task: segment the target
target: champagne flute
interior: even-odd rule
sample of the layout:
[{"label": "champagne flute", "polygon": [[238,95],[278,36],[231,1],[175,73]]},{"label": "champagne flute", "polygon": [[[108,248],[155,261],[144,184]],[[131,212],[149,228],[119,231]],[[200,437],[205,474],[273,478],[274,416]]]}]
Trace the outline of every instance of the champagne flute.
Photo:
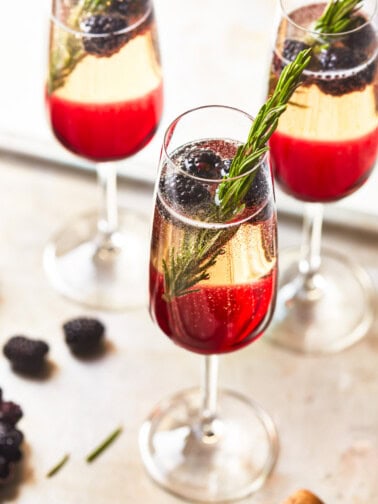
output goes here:
[{"label": "champagne flute", "polygon": [[279,22],[270,78],[270,89],[273,89],[282,70],[300,49],[312,47],[312,59],[304,74],[304,79],[293,96],[270,141],[271,162],[277,183],[288,194],[304,203],[303,241],[300,249],[283,250],[280,254],[280,278],[276,312],[268,334],[270,340],[286,348],[303,353],[318,354],[336,352],[353,344],[366,334],[373,320],[373,290],[372,283],[366,272],[342,251],[321,250],[322,221],[324,204],[342,199],[359,189],[367,180],[376,162],[378,141],[378,116],[377,97],[378,75],[377,0],[355,1],[352,10],[341,26],[332,25],[330,15],[346,4],[345,0],[341,2],[315,3],[311,0],[281,0]]},{"label": "champagne flute", "polygon": [[[157,326],[176,344],[189,351],[204,355],[203,387],[180,392],[158,404],[142,427],[140,434],[141,454],[147,470],[154,480],[171,492],[187,499],[205,502],[218,502],[242,497],[258,489],[270,474],[277,457],[278,445],[276,429],[269,415],[254,401],[236,392],[217,388],[218,355],[243,348],[261,336],[269,323],[274,307],[277,270],[276,217],[271,173],[266,154],[252,167],[237,177],[224,178],[229,172],[232,161],[251,128],[252,118],[242,111],[227,106],[204,106],[186,112],[173,121],[165,133],[155,194],[155,207],[152,230],[150,264],[150,313]],[[243,198],[240,207],[231,205],[231,212],[220,212],[218,202],[225,200],[226,195],[251,184]]]},{"label": "champagne flute", "polygon": [[145,253],[145,244],[148,239],[148,219],[133,210],[117,210],[117,162],[131,156],[141,150],[152,138],[158,126],[162,111],[162,76],[152,0],[53,0],[50,29],[49,68],[46,90],[46,102],[51,128],[58,141],[71,152],[95,163],[102,192],[102,206],[99,212],[91,212],[76,218],[53,237],[45,249],[44,258],[45,268],[55,287],[67,297],[88,306],[99,309],[121,309],[139,306],[147,302],[144,281],[148,258]]}]

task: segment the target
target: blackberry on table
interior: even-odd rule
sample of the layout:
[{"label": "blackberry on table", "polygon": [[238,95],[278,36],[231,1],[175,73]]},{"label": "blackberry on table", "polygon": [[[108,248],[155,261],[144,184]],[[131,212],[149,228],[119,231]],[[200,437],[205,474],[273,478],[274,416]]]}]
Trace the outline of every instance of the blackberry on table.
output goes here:
[{"label": "blackberry on table", "polygon": [[189,177],[187,177],[181,174],[173,174],[166,177],[163,188],[164,193],[171,203],[181,205],[179,206],[192,208],[204,203],[210,201],[210,193],[204,185],[197,181]]},{"label": "blackberry on table", "polygon": [[10,361],[14,370],[29,373],[37,373],[42,370],[45,364],[45,357],[49,350],[49,346],[44,341],[32,339],[22,335],[18,335],[10,338],[4,346],[3,351],[4,354]]},{"label": "blackberry on table", "polygon": [[82,355],[91,353],[98,349],[103,338],[105,330],[105,326],[97,318],[80,317],[68,321],[63,325],[63,329],[65,336],[65,340],[71,351],[75,354]]},{"label": "blackberry on table", "polygon": [[192,175],[202,178],[209,179],[217,179],[221,178],[221,170],[223,166],[221,157],[213,151],[209,149],[195,149],[186,156],[183,162],[183,169]]},{"label": "blackberry on table", "polygon": [[5,423],[1,422],[0,425],[0,455],[6,458],[7,462],[16,462],[20,460],[22,456],[21,452],[19,448],[23,440],[23,435],[21,431]]},{"label": "blackberry on table", "polygon": [[13,402],[7,401],[8,402],[2,401],[0,403],[0,421],[9,425],[14,426],[20,420],[23,415],[23,413],[19,405]]},{"label": "blackberry on table", "polygon": [[87,52],[94,55],[103,56],[109,56],[116,52],[130,39],[130,33],[122,33],[128,26],[127,20],[122,16],[111,14],[94,14],[84,19],[81,23],[81,27],[83,31],[89,34],[99,36],[87,37],[83,38],[84,47]]},{"label": "blackberry on table", "polygon": [[22,432],[15,427],[15,424],[19,421],[22,416],[22,410],[18,405],[12,402],[6,402],[2,400],[1,388],[0,390],[0,409],[2,412],[6,411],[6,415],[0,416],[0,484],[3,484],[9,481],[12,473],[12,469],[15,464],[21,460],[22,456],[22,452],[20,448],[24,437]]}]

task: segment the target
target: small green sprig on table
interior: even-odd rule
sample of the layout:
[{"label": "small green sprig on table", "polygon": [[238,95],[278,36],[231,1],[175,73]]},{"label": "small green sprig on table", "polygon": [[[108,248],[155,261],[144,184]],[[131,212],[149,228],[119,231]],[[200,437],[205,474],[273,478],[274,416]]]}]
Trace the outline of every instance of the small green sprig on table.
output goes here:
[{"label": "small green sprig on table", "polygon": [[[246,143],[239,147],[230,167],[229,173],[220,184],[218,192],[219,205],[214,205],[213,213],[209,212],[209,222],[214,218],[219,222],[225,222],[239,214],[244,210],[243,201],[253,182],[256,172],[252,170],[261,161],[262,157],[268,149],[267,142],[277,127],[279,118],[286,109],[288,101],[300,83],[302,73],[310,61],[311,48],[299,53],[295,59],[283,69],[273,94],[260,109],[250,129]],[[201,281],[209,278],[208,269],[215,264],[218,257],[224,252],[223,247],[236,231],[235,227],[217,230],[205,229],[184,233],[181,249],[177,251],[172,249],[168,258],[163,260],[164,290],[163,298],[168,302],[177,297],[186,295],[197,291],[194,286]],[[251,171],[246,177],[236,178],[241,176]]]}]

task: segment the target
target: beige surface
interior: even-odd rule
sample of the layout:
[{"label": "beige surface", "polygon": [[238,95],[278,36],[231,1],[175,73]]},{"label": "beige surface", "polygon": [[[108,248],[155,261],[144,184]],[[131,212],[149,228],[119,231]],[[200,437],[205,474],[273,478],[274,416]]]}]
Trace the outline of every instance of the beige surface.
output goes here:
[{"label": "beige surface", "polygon": [[[0,491],[0,502],[16,502],[22,504],[172,504],[181,502],[154,485],[144,473],[137,445],[138,430],[144,418],[157,401],[178,390],[198,384],[200,373],[200,358],[176,347],[154,327],[145,309],[119,314],[90,312],[68,302],[52,290],[42,270],[42,249],[48,237],[69,218],[97,204],[97,193],[94,179],[69,171],[57,170],[0,154],[0,201],[1,207],[0,234],[2,241],[0,252],[1,301],[0,308],[0,344],[17,332],[45,339],[50,345],[51,374],[44,380],[35,381],[18,376],[11,372],[5,358],[0,356],[0,383],[6,398],[21,403],[25,414],[19,425],[26,437],[23,476],[21,483]],[[272,347],[263,339],[240,351],[221,358],[221,384],[251,396],[271,413],[279,430],[281,449],[278,465],[272,477],[261,491],[243,502],[254,504],[277,504],[299,488],[308,488],[328,504],[372,504],[378,502],[378,485],[376,475],[378,455],[378,321],[367,338],[354,347],[338,355],[321,358],[303,358]],[[102,358],[92,362],[78,361],[70,355],[63,341],[61,323],[67,319],[82,314],[92,314],[101,318],[108,328],[108,351]],[[332,229],[326,229],[325,242],[349,253],[367,268],[378,287],[378,236],[347,235]],[[89,467],[83,457],[120,423],[125,431],[114,445]],[[121,190],[121,200],[150,212],[151,207],[151,190],[133,187]],[[280,246],[299,243],[299,227],[282,220],[280,224]],[[70,461],[58,475],[48,481],[44,475],[67,451],[72,455]]]}]

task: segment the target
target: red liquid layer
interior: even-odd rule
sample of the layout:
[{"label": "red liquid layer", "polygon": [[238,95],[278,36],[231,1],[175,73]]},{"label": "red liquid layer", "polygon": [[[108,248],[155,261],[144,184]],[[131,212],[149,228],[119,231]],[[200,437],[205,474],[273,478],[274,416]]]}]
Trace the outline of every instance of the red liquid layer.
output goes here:
[{"label": "red liquid layer", "polygon": [[342,141],[311,141],[291,137],[276,131],[270,140],[270,150],[272,166],[276,179],[284,191],[300,200],[318,202],[327,202],[340,199],[353,192],[365,182],[373,168],[377,156],[378,146],[378,128],[372,132],[360,138]]},{"label": "red liquid layer", "polygon": [[138,99],[123,102],[104,104],[86,104],[66,100],[54,95],[47,96],[47,104],[53,131],[60,142],[71,151],[83,157],[96,161],[108,161],[120,159],[133,155],[145,146],[153,136],[157,128],[162,112],[163,98],[162,85],[148,94]]},{"label": "red liquid layer", "polygon": [[276,270],[266,277],[255,283],[223,286],[200,286],[199,291],[176,298],[168,303],[162,298],[164,290],[163,277],[151,265],[150,270],[150,310],[161,330],[177,344],[193,352],[204,354],[218,354],[236,350],[252,342],[262,334],[272,313],[273,307],[272,299],[275,291]]}]

